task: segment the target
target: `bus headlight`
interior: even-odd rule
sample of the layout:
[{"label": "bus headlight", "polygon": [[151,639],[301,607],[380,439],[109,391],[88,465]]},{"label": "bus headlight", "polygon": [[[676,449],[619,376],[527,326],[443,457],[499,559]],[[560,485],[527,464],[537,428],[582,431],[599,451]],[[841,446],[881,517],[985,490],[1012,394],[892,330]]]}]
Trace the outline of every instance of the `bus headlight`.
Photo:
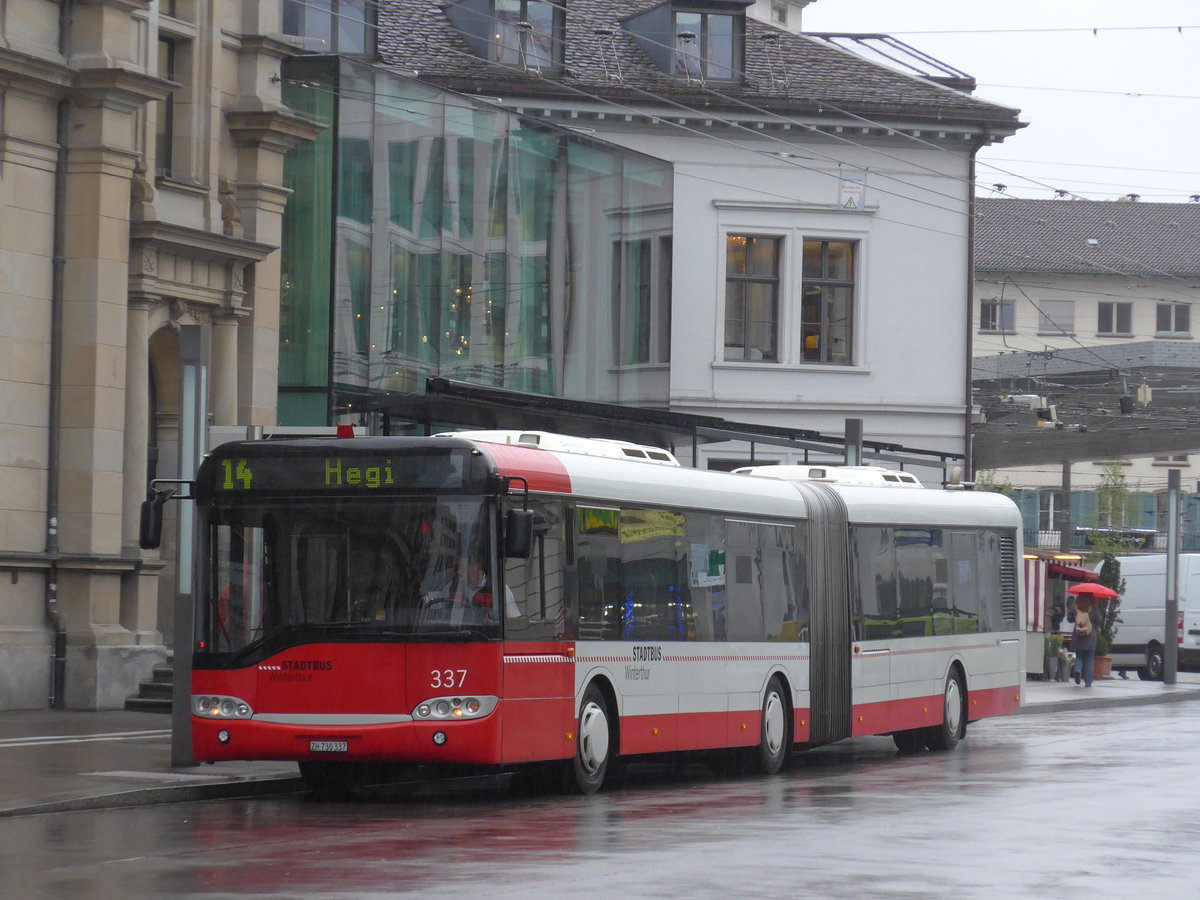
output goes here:
[{"label": "bus headlight", "polygon": [[431,698],[417,705],[412,714],[414,720],[438,721],[476,719],[485,717],[495,710],[499,699],[494,696],[471,697],[457,697]]},{"label": "bus headlight", "polygon": [[192,695],[192,711],[194,715],[208,719],[248,719],[253,717],[253,711],[249,704],[239,698],[219,695]]}]

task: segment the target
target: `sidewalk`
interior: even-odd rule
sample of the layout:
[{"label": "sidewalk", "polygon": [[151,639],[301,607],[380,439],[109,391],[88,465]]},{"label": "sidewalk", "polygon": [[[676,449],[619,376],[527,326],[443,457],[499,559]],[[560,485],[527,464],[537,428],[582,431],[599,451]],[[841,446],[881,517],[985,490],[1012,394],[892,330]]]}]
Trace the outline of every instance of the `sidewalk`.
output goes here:
[{"label": "sidewalk", "polygon": [[[32,814],[300,791],[304,789],[294,762],[230,762],[183,768],[171,767],[170,717],[161,714],[126,711],[86,712],[42,711],[0,712],[0,818]],[[1115,677],[1095,682],[1091,688],[1069,682],[1027,681],[1020,714],[1044,714],[1091,708],[1140,705],[1200,699],[1200,673],[1180,673],[1175,685]]]},{"label": "sidewalk", "polygon": [[0,712],[0,818],[37,813],[119,807],[164,802],[298,791],[304,789],[295,762],[230,762],[182,768],[171,767],[170,715],[129,711],[84,712],[40,710]]}]

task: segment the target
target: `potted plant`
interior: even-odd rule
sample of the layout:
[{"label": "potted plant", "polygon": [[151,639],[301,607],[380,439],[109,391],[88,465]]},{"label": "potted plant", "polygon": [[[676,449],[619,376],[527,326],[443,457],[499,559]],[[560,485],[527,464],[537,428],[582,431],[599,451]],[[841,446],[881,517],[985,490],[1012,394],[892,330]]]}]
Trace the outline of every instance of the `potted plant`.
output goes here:
[{"label": "potted plant", "polygon": [[1057,679],[1060,662],[1060,656],[1063,649],[1064,639],[1062,635],[1053,633],[1046,633],[1044,641],[1045,652],[1044,667],[1044,680],[1050,681]]}]

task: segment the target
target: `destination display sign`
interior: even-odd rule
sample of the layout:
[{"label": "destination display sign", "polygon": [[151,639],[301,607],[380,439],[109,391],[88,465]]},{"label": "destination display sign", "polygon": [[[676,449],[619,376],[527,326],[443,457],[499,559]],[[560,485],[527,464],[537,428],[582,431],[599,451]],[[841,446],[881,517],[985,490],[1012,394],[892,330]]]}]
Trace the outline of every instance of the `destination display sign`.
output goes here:
[{"label": "destination display sign", "polygon": [[228,455],[211,456],[204,461],[198,481],[204,494],[229,497],[241,495],[339,493],[363,494],[400,492],[481,490],[483,486],[483,466],[473,465],[469,451],[459,450],[367,454],[339,452],[338,447],[330,447],[328,452],[319,453],[269,455],[249,453],[239,455],[236,448]]}]

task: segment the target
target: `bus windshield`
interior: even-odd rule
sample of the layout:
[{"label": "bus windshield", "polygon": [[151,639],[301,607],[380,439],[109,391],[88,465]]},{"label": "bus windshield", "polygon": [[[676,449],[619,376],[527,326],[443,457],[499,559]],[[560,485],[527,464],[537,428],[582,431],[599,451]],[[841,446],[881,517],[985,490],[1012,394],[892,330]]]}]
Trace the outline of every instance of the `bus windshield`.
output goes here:
[{"label": "bus windshield", "polygon": [[326,497],[317,502],[291,501],[208,511],[206,569],[197,645],[201,653],[243,656],[256,650],[267,654],[293,644],[326,639],[343,641],[391,639],[466,640],[498,637],[500,617],[490,594],[471,601],[468,573],[477,565],[490,572],[494,546],[491,504],[479,497],[449,496],[375,499]]}]

